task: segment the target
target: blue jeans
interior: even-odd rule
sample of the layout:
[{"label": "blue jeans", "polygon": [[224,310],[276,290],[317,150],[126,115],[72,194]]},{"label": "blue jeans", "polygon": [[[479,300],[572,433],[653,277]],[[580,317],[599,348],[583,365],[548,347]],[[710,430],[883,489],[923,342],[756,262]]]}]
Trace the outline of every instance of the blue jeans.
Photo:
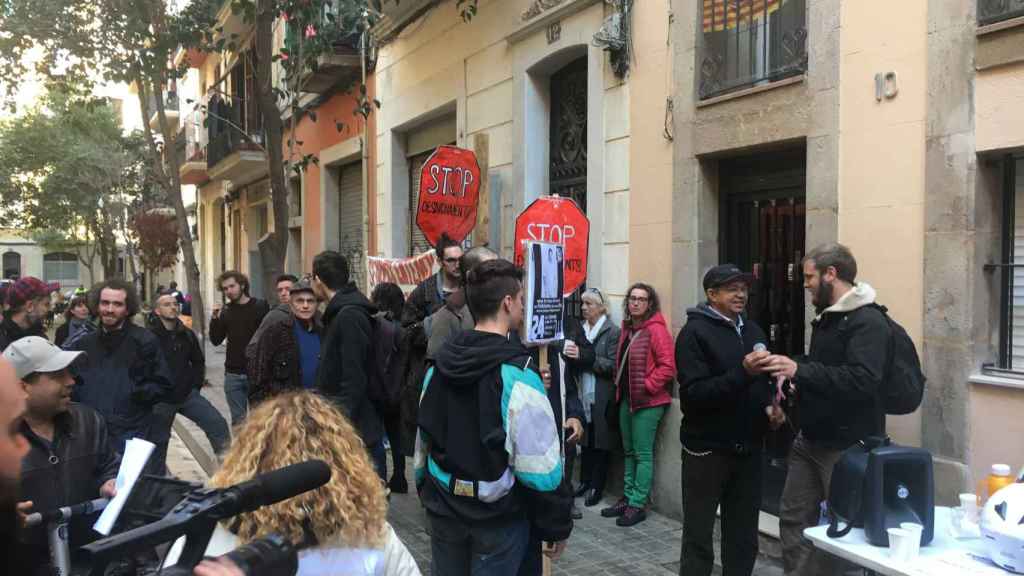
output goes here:
[{"label": "blue jeans", "polygon": [[200,392],[198,389],[193,389],[187,398],[178,408],[178,413],[195,423],[204,432],[216,454],[221,455],[230,446],[230,430],[225,419]]},{"label": "blue jeans", "polygon": [[431,527],[432,571],[435,576],[516,576],[525,556],[530,530],[528,521],[524,518],[509,520],[495,520],[483,522],[471,522],[453,518],[439,516],[427,512]]},{"label": "blue jeans", "polygon": [[245,374],[238,374],[226,372],[224,378],[224,389],[230,413],[232,427],[236,426],[245,418],[248,407],[248,394],[249,388],[248,379]]},{"label": "blue jeans", "polygon": [[383,482],[387,483],[386,464],[387,452],[385,448],[383,440],[381,440],[374,446],[369,448],[368,451],[375,470],[378,474]]}]

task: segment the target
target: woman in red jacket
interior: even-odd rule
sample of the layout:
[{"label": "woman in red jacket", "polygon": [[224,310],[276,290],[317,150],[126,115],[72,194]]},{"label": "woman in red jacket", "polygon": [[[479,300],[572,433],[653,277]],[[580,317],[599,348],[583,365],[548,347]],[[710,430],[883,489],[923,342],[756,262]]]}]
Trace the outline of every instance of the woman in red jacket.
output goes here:
[{"label": "woman in red jacket", "polygon": [[632,526],[646,519],[645,510],[653,477],[654,447],[658,426],[671,400],[670,387],[676,372],[672,338],[660,310],[660,302],[654,287],[638,282],[629,288],[624,306],[624,319],[618,346],[615,399],[625,456],[624,465],[624,496],[614,505],[601,511],[603,517],[617,517],[618,526]]}]

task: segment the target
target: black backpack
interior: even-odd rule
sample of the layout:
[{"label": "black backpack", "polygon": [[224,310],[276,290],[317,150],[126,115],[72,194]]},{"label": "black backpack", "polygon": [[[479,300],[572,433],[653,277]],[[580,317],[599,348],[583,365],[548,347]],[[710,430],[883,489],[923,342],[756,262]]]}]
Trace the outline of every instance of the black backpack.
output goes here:
[{"label": "black backpack", "polygon": [[404,373],[404,363],[402,359],[402,331],[399,324],[382,315],[375,315],[370,318],[372,332],[370,346],[371,360],[367,376],[368,380],[367,395],[376,407],[389,410],[398,407]]},{"label": "black backpack", "polygon": [[888,315],[886,306],[874,305],[883,313],[890,327],[891,340],[889,361],[884,378],[883,403],[886,414],[898,415],[909,414],[915,411],[922,402],[926,380],[915,345],[905,329]]}]

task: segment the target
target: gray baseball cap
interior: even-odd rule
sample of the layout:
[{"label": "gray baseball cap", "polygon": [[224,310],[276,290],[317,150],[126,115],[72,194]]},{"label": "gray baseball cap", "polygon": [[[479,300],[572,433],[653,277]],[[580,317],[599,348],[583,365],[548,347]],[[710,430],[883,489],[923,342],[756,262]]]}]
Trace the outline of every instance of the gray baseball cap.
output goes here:
[{"label": "gray baseball cap", "polygon": [[72,352],[63,350],[42,337],[30,336],[15,341],[4,350],[2,356],[13,365],[17,378],[21,379],[30,374],[38,372],[43,373],[56,372],[67,368],[81,358],[85,357],[85,352]]}]

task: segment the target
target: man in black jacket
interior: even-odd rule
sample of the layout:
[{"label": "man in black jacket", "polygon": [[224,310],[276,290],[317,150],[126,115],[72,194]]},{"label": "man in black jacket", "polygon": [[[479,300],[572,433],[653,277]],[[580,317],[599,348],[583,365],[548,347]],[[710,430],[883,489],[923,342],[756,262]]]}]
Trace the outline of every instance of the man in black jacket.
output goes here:
[{"label": "man in black jacket", "polygon": [[[19,496],[22,501],[18,507],[21,514],[48,511],[101,497],[113,497],[115,493],[114,481],[120,464],[120,457],[110,445],[104,420],[96,411],[86,406],[71,402],[73,364],[84,355],[80,352],[66,352],[42,338],[33,336],[19,340],[6,349],[3,355],[13,366],[21,387],[27,395],[25,414],[17,430],[28,440],[29,451],[22,461]],[[42,526],[25,529],[21,534],[24,555],[35,574],[49,574],[51,569],[46,535]],[[96,515],[74,518],[70,524],[69,542],[73,550],[95,539],[90,527]]]},{"label": "man in black jacket", "polygon": [[818,314],[814,320],[809,355],[795,359],[779,356],[771,356],[764,367],[775,376],[790,379],[799,406],[800,432],[792,446],[788,471],[780,506],[780,530],[786,574],[804,576],[839,573],[837,565],[828,555],[815,550],[803,537],[803,530],[818,523],[820,502],[827,500],[832,469],[843,450],[866,437],[884,433],[884,413],[880,391],[889,357],[891,332],[885,315],[875,303],[875,292],[868,284],[856,282],[857,264],[849,248],[834,242],[815,248],[803,260],[804,285]]},{"label": "man in black jacket", "polygon": [[323,316],[324,330],[321,339],[321,358],[317,380],[317,389],[332,400],[344,413],[359,433],[370,454],[381,480],[386,482],[386,455],[383,443],[383,425],[381,417],[368,394],[368,387],[372,384],[371,377],[372,365],[370,357],[372,350],[373,327],[371,319],[377,310],[350,280],[348,260],[337,251],[325,251],[315,257],[313,263],[313,289],[318,299],[328,303]]},{"label": "man in black jacket", "polygon": [[770,417],[775,428],[784,420],[781,408],[772,403],[769,382],[760,365],[770,356],[766,350],[754,350],[758,344],[766,346],[765,334],[758,325],[744,316],[752,277],[730,263],[711,268],[702,279],[707,301],[687,310],[687,322],[676,341],[676,362],[680,387],[680,402],[684,417],[681,425],[684,525],[680,576],[710,576],[714,563],[712,539],[717,507],[721,506],[723,574],[737,576],[752,574],[758,549],[757,531],[761,488],[761,441]]},{"label": "man in black jacket", "polygon": [[430,333],[425,328],[428,318],[441,310],[450,295],[458,291],[462,287],[460,262],[463,255],[463,249],[446,234],[442,234],[435,247],[435,253],[440,266],[438,273],[421,282],[409,296],[404,305],[401,322],[405,335],[405,346],[408,351],[406,376],[403,388],[401,407],[405,453],[411,455],[413,451],[412,440],[415,436],[419,392],[428,363],[426,356]]},{"label": "man in black jacket", "polygon": [[[69,350],[86,352],[87,356],[79,368],[74,394],[76,400],[96,410],[105,418],[113,450],[123,451],[125,442],[135,436],[153,442],[153,406],[169,397],[173,389],[172,379],[158,341],[151,332],[132,323],[131,319],[138,311],[138,298],[132,285],[120,279],[108,279],[97,286],[90,294],[91,308],[100,314],[100,328],[95,332],[84,336],[70,346]],[[146,470],[150,473],[161,469],[161,464],[151,457]]]},{"label": "man in black jacket", "polygon": [[180,306],[174,292],[168,289],[158,294],[154,308],[154,314],[150,317],[148,327],[158,339],[170,371],[176,378],[173,390],[169,398],[154,407],[155,427],[159,427],[154,437],[159,441],[153,457],[164,462],[170,438],[170,430],[177,413],[191,420],[203,430],[216,454],[222,454],[230,442],[230,433],[226,420],[200,392],[205,380],[205,358],[198,339],[193,331],[187,328],[179,318]]},{"label": "man in black jacket", "polygon": [[474,330],[460,333],[446,343],[426,377],[419,415],[419,433],[415,460],[417,488],[431,524],[432,559],[435,573],[511,576],[520,572],[532,531],[542,541],[557,543],[547,553],[555,557],[562,552],[573,526],[570,514],[572,495],[562,471],[557,425],[543,383],[527,350],[518,339],[509,339],[510,331],[521,328],[523,313],[522,272],[508,261],[494,260],[477,265],[468,275],[467,294],[476,325]]}]

